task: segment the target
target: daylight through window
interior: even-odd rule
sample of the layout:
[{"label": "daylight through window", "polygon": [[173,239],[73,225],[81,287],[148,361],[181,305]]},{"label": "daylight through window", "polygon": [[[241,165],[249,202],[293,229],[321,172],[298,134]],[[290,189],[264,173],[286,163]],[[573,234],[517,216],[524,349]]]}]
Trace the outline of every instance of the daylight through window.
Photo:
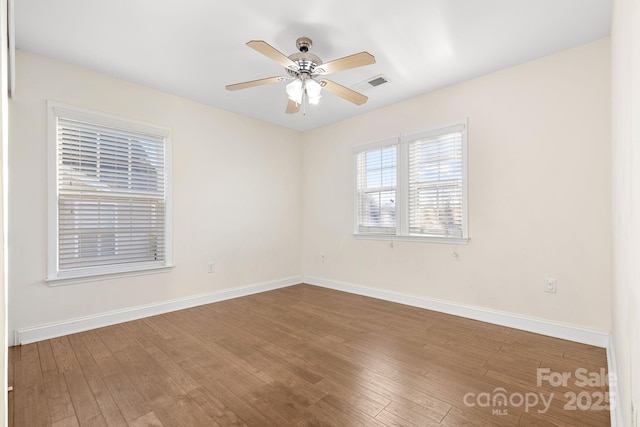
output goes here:
[{"label": "daylight through window", "polygon": [[368,144],[354,149],[356,174],[356,221],[355,235],[361,237],[396,237],[414,240],[448,241],[465,243],[468,238],[467,226],[466,137],[466,121],[395,139]]},{"label": "daylight through window", "polygon": [[127,271],[166,266],[168,261],[167,240],[167,148],[168,132],[160,129],[148,128],[99,115],[93,115],[62,107],[53,107],[51,111],[55,129],[55,220],[50,220],[55,229],[55,260],[54,271],[50,271],[50,279]]}]

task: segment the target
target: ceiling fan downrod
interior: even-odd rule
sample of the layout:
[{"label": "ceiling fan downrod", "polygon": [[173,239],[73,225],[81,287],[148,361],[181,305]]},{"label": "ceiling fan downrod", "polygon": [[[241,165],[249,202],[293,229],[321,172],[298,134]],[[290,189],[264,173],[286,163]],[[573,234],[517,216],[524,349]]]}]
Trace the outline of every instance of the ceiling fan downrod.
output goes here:
[{"label": "ceiling fan downrod", "polygon": [[296,46],[300,52],[304,53],[308,52],[309,49],[312,45],[312,40],[307,37],[299,37],[296,41]]}]

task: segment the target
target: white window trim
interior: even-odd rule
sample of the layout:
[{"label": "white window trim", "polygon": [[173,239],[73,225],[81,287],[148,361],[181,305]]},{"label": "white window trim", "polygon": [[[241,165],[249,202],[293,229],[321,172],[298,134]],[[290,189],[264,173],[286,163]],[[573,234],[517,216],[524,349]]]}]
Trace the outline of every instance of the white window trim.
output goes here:
[{"label": "white window trim", "polygon": [[[172,152],[171,133],[170,129],[147,123],[49,100],[47,104],[48,118],[47,152],[48,210],[47,276],[45,281],[50,286],[55,286],[89,282],[100,280],[165,272],[169,271],[173,268],[172,259]],[[93,123],[125,130],[165,137],[165,222],[165,261],[163,265],[146,265],[139,263],[133,266],[122,266],[124,265],[95,267],[62,272],[58,270],[58,175],[57,142],[57,119],[59,115]]]},{"label": "white window trim", "polygon": [[[468,217],[468,150],[467,146],[468,118],[429,127],[419,132],[394,137],[354,146],[352,150],[354,161],[354,181],[352,187],[354,191],[354,216],[353,235],[355,239],[433,243],[462,244],[468,244],[469,240]],[[409,234],[408,189],[409,172],[408,161],[408,146],[413,140],[442,134],[449,132],[462,131],[462,164],[463,174],[462,178],[463,216],[463,237],[456,237],[429,235],[418,236]],[[358,216],[357,162],[356,157],[358,153],[391,145],[398,145],[396,192],[396,230],[395,234],[371,233],[364,233],[359,231]]]},{"label": "white window trim", "polygon": [[451,244],[458,244],[467,245],[471,238],[457,237],[442,237],[425,235],[421,236],[411,235],[401,235],[379,234],[375,234],[353,233],[353,237],[358,240],[371,240],[394,241],[426,243]]}]

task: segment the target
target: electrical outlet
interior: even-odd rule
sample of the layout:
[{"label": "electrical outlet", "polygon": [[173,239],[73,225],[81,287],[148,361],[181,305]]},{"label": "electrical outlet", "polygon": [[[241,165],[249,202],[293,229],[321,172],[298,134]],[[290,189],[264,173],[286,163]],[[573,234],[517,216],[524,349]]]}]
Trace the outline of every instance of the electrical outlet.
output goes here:
[{"label": "electrical outlet", "polygon": [[550,293],[556,293],[557,291],[557,279],[553,278],[545,278],[545,292]]},{"label": "electrical outlet", "polygon": [[326,261],[326,255],[325,253],[321,253],[320,257],[320,261],[321,263],[325,263]]},{"label": "electrical outlet", "polygon": [[208,265],[208,273],[214,273],[215,271],[215,264],[213,262],[209,262]]}]

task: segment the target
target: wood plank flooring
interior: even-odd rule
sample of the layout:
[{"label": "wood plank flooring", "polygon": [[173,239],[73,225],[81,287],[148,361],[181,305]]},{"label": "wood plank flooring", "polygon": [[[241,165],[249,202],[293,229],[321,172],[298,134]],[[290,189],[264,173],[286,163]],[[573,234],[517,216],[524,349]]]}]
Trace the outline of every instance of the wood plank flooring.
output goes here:
[{"label": "wood plank flooring", "polygon": [[[597,381],[607,366],[603,349],[393,303],[307,285],[299,285],[9,349],[9,378],[14,388],[9,401],[9,425],[14,427],[67,426],[391,426],[609,426],[608,402],[601,402],[608,388]],[[547,374],[538,386],[538,368]],[[560,381],[563,373],[571,375],[564,384]]]}]

